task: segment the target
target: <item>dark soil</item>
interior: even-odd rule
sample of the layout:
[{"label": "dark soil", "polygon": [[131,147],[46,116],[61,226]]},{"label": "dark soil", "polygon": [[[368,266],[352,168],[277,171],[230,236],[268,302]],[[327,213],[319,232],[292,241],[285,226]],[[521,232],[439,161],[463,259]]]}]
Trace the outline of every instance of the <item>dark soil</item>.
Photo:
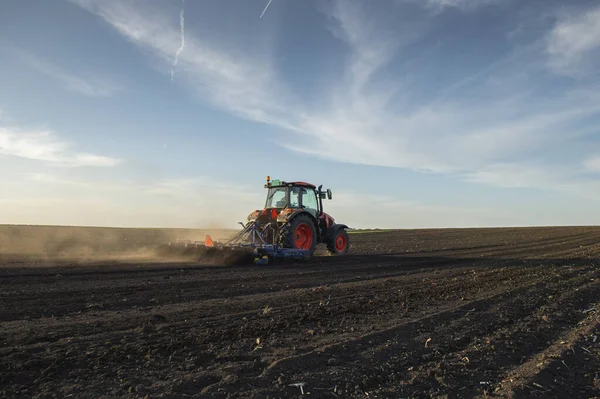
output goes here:
[{"label": "dark soil", "polygon": [[318,256],[307,262],[259,266],[203,265],[192,262],[58,262],[54,265],[13,258],[0,272],[0,398],[295,398],[456,398],[491,397],[587,398],[600,397],[600,227],[541,228],[420,230],[351,234],[352,249],[346,257]]}]

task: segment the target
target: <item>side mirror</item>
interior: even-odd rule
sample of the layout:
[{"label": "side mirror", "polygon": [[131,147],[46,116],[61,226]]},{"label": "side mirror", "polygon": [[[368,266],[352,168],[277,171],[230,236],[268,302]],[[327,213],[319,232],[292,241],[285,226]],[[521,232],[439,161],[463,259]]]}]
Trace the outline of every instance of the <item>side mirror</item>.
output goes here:
[{"label": "side mirror", "polygon": [[332,193],[331,189],[327,189],[327,196],[330,201],[332,198]]}]

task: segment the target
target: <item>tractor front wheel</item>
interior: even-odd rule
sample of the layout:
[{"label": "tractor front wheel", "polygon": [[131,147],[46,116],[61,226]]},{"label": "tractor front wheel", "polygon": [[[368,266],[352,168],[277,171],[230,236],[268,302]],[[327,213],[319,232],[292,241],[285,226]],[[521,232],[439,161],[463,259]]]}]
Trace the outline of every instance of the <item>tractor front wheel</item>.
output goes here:
[{"label": "tractor front wheel", "polygon": [[344,228],[340,228],[335,234],[327,243],[327,247],[329,251],[332,255],[344,255],[348,252],[349,246],[349,238],[347,233]]},{"label": "tractor front wheel", "polygon": [[309,255],[311,257],[316,247],[317,235],[315,226],[312,220],[309,216],[300,214],[294,218],[283,227],[281,238],[281,242],[284,248],[289,248],[300,249],[309,251]]}]

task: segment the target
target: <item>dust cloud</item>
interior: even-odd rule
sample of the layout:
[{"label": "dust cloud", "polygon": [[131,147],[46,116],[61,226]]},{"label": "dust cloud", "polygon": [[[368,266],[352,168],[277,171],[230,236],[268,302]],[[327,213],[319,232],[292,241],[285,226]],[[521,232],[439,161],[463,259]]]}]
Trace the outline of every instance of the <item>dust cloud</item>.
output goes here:
[{"label": "dust cloud", "polygon": [[234,230],[211,227],[210,229],[173,229],[129,228],[51,226],[14,225],[0,225],[0,266],[12,264],[48,265],[58,263],[80,263],[110,261],[117,262],[161,262],[193,260],[193,257],[182,255],[160,256],[157,249],[166,244],[179,240],[203,241],[206,234],[210,234],[213,240],[223,240],[235,234]]}]

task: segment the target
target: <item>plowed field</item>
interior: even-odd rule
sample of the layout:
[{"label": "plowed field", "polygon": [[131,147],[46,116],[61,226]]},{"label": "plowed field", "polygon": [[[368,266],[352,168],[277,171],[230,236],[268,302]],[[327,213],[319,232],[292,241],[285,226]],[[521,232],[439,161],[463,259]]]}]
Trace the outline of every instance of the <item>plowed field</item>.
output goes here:
[{"label": "plowed field", "polygon": [[195,262],[57,262],[10,259],[0,270],[0,398],[294,398],[418,398],[439,397],[456,398],[491,397],[587,398],[600,397],[600,228],[588,227],[416,230],[351,234],[352,248],[346,257],[318,256],[305,263],[257,266],[206,265]]}]

